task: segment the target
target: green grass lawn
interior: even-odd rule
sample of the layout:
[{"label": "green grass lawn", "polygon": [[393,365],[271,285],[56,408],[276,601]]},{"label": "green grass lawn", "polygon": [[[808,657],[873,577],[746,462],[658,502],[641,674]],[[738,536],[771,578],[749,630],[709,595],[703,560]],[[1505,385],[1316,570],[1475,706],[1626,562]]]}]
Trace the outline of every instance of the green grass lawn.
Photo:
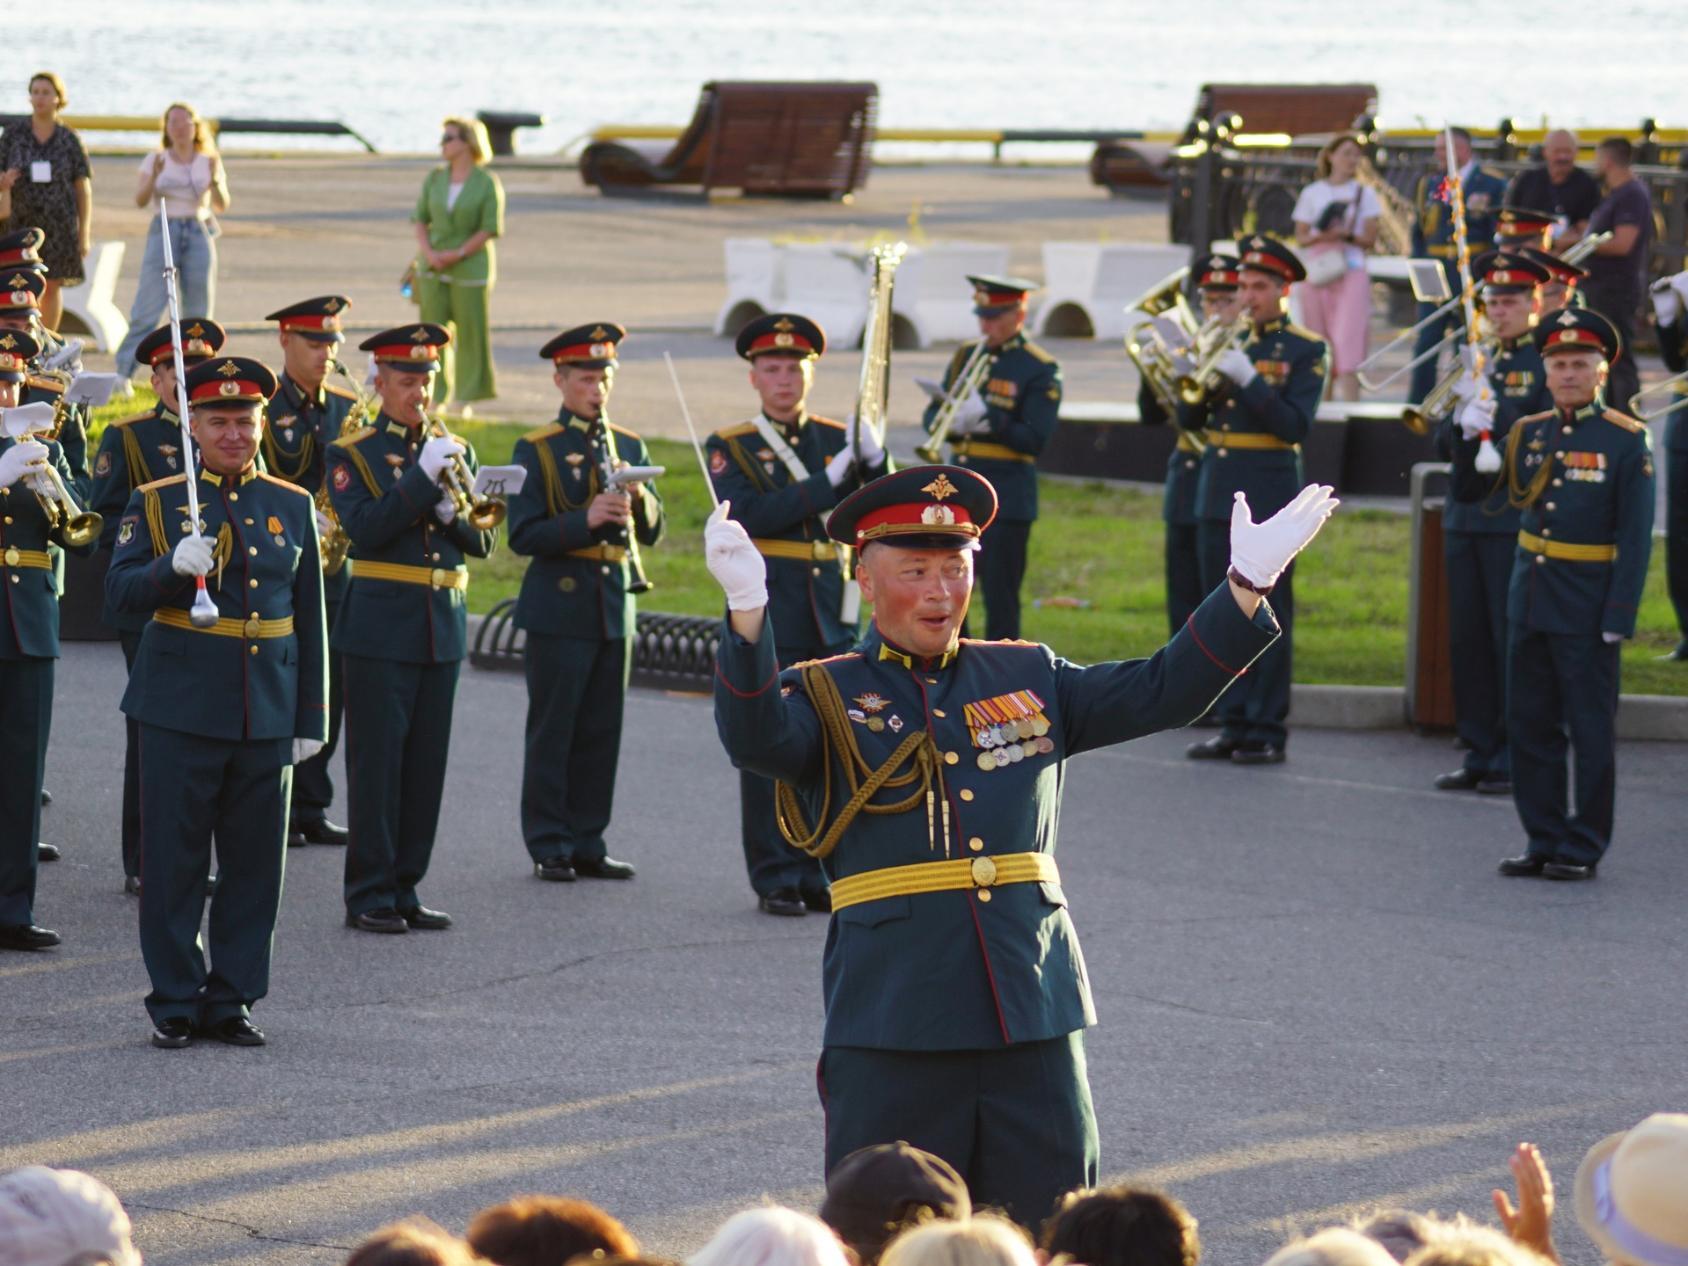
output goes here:
[{"label": "green grass lawn", "polygon": [[[1045,481],[1040,488],[1041,516],[1032,534],[1022,634],[1078,662],[1147,655],[1166,640],[1160,496],[1094,482]],[[1404,684],[1410,524],[1406,516],[1382,511],[1342,509],[1298,562],[1295,678],[1304,684]],[[648,443],[654,461],[669,467],[661,486],[670,524],[665,542],[644,554],[645,571],[656,587],[642,600],[647,610],[712,616],[721,610],[721,594],[703,564],[701,533],[711,505],[693,453],[685,443],[655,440]],[[1663,551],[1658,547],[1648,577],[1637,638],[1623,647],[1623,689],[1631,693],[1688,695],[1688,670],[1656,659],[1675,645],[1674,618],[1665,592]],[[526,561],[502,547],[491,560],[471,564],[470,610],[482,611],[517,592]],[[482,463],[505,463],[524,427],[482,420],[449,420],[453,431],[472,442]],[[99,412],[97,423],[151,406],[150,392]],[[1080,600],[1089,606],[1060,605],[1062,599]]]}]

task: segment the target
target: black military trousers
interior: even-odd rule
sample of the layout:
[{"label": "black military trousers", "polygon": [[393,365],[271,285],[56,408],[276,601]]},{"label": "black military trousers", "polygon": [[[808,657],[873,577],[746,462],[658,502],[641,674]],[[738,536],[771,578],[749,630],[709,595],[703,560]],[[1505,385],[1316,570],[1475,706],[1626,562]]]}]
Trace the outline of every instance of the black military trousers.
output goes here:
[{"label": "black military trousers", "polygon": [[[776,825],[774,781],[741,769],[741,838],[747,873],[753,891],[761,898],[780,891],[825,892],[828,886],[819,861],[789,846]],[[778,647],[781,670],[807,660],[828,657],[846,652],[851,644],[847,642],[824,648]]]},{"label": "black military trousers", "polygon": [[[141,724],[139,734],[142,814],[140,945],[152,988],[145,1001],[154,1022],[180,1018],[208,1025],[242,1014],[267,993],[274,928],[283,885],[287,807],[292,776],[290,739],[228,741]],[[199,936],[213,847],[218,865],[218,887],[212,898],[205,942]]]},{"label": "black military trousers", "polygon": [[1517,547],[1514,535],[1455,532],[1444,533],[1444,551],[1449,598],[1451,672],[1457,733],[1468,746],[1463,768],[1479,775],[1509,776],[1510,763],[1505,724],[1505,699],[1507,642],[1507,591]]},{"label": "black military trousers", "polygon": [[1000,1209],[1034,1232],[1064,1192],[1096,1184],[1099,1164],[1099,1140],[1087,1075],[1082,1031],[1057,1038],[980,1051],[900,1051],[828,1046],[821,1058],[817,1077],[825,1115],[825,1164],[828,1172],[850,1153],[862,1147],[903,1140],[948,1160],[966,1180],[975,1205]]},{"label": "black military trousers", "polygon": [[623,722],[625,696],[632,662],[633,639],[602,640],[537,635],[527,632],[524,657],[528,694],[520,815],[524,841],[533,860],[592,861],[607,856],[604,835],[611,818]]},{"label": "black military trousers", "polygon": [[[120,846],[125,878],[138,878],[140,873],[140,843],[141,833],[140,808],[139,723],[125,714],[125,749]],[[127,669],[131,672],[140,647],[141,634],[137,632],[119,631],[119,638]]]},{"label": "black military trousers", "polygon": [[1171,634],[1176,635],[1211,590],[1204,587],[1200,558],[1198,524],[1166,522],[1165,527],[1165,579],[1168,620]]},{"label": "black military trousers", "polygon": [[39,658],[0,659],[0,924],[31,925],[37,868],[37,844],[40,837],[41,797],[52,710],[56,660]]},{"label": "black military trousers", "polygon": [[[1293,668],[1294,563],[1281,575],[1268,600],[1281,629],[1281,636],[1222,694],[1213,710],[1222,722],[1222,737],[1235,743],[1287,746],[1287,724]],[[1225,584],[1230,564],[1230,521],[1204,519],[1199,526],[1203,595]]]},{"label": "black military trousers", "polygon": [[1031,521],[998,519],[981,540],[980,549],[975,556],[976,583],[986,605],[985,636],[988,640],[1017,639],[1021,636],[1021,589],[1026,571]]},{"label": "black military trousers", "polygon": [[459,662],[416,664],[344,654],[344,730],[347,746],[349,846],[345,864],[344,893],[348,913],[354,915],[377,909],[413,910],[421,904],[415,889],[426,874],[434,845],[446,771]]},{"label": "black military trousers", "polygon": [[[1619,645],[1605,643],[1599,634],[1552,634],[1514,629],[1510,640],[1506,699],[1515,804],[1527,837],[1530,856],[1586,864],[1598,861],[1610,843],[1615,803],[1615,719],[1619,689]],[[1567,795],[1567,737],[1574,767],[1575,811],[1571,810]]]},{"label": "black military trousers", "polygon": [[[1672,449],[1667,452],[1666,557],[1668,591],[1675,613],[1681,639],[1688,645],[1688,450]],[[1678,424],[1688,427],[1688,420]]]},{"label": "black military trousers", "polygon": [[[328,654],[328,737],[325,745],[317,755],[295,767],[292,797],[291,818],[293,822],[302,824],[323,822],[335,796],[329,765],[338,747],[344,708],[343,669],[341,654],[330,647]],[[340,605],[338,600],[325,603],[327,627],[332,630]]]}]

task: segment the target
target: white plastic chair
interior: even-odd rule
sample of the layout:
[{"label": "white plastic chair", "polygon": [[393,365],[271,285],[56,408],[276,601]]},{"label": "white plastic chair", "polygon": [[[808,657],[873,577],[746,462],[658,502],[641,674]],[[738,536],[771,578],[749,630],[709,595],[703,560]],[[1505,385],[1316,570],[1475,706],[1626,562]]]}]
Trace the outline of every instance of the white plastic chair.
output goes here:
[{"label": "white plastic chair", "polygon": [[109,241],[95,244],[85,263],[85,279],[80,285],[62,290],[64,315],[80,328],[76,331],[88,334],[100,352],[111,352],[120,346],[128,331],[128,320],[112,300],[126,249],[122,241]]}]

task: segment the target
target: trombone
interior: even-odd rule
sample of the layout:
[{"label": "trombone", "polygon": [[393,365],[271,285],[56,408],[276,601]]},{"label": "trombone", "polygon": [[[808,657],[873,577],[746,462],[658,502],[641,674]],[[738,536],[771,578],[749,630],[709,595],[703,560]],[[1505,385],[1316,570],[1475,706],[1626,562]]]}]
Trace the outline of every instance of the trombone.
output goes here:
[{"label": "trombone", "polygon": [[1252,327],[1247,313],[1240,313],[1229,321],[1208,320],[1197,332],[1189,353],[1193,361],[1193,368],[1178,377],[1174,383],[1179,401],[1190,406],[1202,406],[1212,402],[1226,380],[1217,372],[1217,362],[1225,352],[1236,347]]},{"label": "trombone", "polygon": [[[1452,367],[1436,384],[1417,406],[1406,406],[1401,417],[1402,424],[1415,435],[1425,435],[1452,412],[1458,399],[1457,390],[1459,382],[1471,373],[1463,356],[1459,356]],[[1483,337],[1476,346],[1477,357],[1483,364],[1491,364],[1499,349],[1499,341],[1492,337]]]},{"label": "trombone", "polygon": [[[49,460],[30,466],[30,473],[41,476],[48,485],[47,490],[32,489],[50,527],[60,531],[66,545],[78,548],[94,543],[101,534],[104,519],[98,513],[84,510]],[[60,419],[55,410],[52,423],[42,427],[32,425],[40,414],[28,412],[34,405],[5,410],[4,433],[19,443],[34,436],[49,443]]]},{"label": "trombone", "polygon": [[[1688,405],[1688,371],[1683,371],[1645,387],[1631,396],[1628,403],[1629,415],[1642,422],[1651,422],[1676,410]],[[1643,402],[1656,395],[1665,395],[1670,397],[1666,402],[1655,406],[1649,410],[1644,407]]]},{"label": "trombone", "polygon": [[1403,364],[1379,379],[1368,379],[1366,371],[1392,355],[1402,346],[1410,347],[1421,330],[1442,319],[1461,305],[1463,297],[1456,295],[1442,303],[1428,315],[1395,336],[1387,343],[1371,353],[1357,366],[1356,374],[1361,387],[1368,392],[1377,392],[1410,372],[1422,363],[1435,360],[1449,343],[1463,335],[1463,327],[1452,329],[1430,348],[1413,356]]},{"label": "trombone", "polygon": [[[508,507],[501,501],[494,498],[475,500],[473,494],[474,475],[462,453],[454,453],[442,473],[441,485],[456,507],[457,515],[478,531],[490,530],[500,525],[506,517]],[[428,416],[424,407],[418,405],[424,428],[429,437],[455,439],[440,421]]]}]

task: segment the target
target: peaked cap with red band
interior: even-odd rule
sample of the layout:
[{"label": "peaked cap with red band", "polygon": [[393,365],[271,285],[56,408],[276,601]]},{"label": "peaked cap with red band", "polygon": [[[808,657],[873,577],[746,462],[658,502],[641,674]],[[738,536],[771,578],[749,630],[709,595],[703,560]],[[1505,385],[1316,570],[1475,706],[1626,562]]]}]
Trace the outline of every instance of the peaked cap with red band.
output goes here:
[{"label": "peaked cap with red band", "polygon": [[28,375],[28,364],[41,352],[41,345],[33,336],[23,331],[5,330],[0,332],[0,381],[24,382]]},{"label": "peaked cap with red band", "polygon": [[1548,271],[1538,263],[1520,252],[1497,250],[1482,254],[1472,264],[1473,273],[1488,293],[1525,293],[1550,280]]},{"label": "peaked cap with red band", "polygon": [[348,297],[340,295],[325,295],[302,301],[268,314],[264,320],[279,322],[281,332],[296,333],[308,339],[321,342],[340,342],[343,338],[341,314],[352,304]]},{"label": "peaked cap with red band", "polygon": [[359,344],[359,349],[370,353],[377,362],[397,369],[415,372],[431,372],[437,368],[442,348],[451,343],[451,335],[443,326],[427,322],[420,322],[387,330],[371,336]]},{"label": "peaked cap with red band", "polygon": [[610,322],[597,322],[575,327],[556,335],[540,349],[539,357],[552,361],[557,367],[568,366],[590,368],[603,368],[617,364],[619,343],[627,337],[627,331],[623,326]]},{"label": "peaked cap with red band", "polygon": [[1622,348],[1620,336],[1609,320],[1593,310],[1580,308],[1566,308],[1543,321],[1537,328],[1535,338],[1537,349],[1545,357],[1556,353],[1591,351],[1600,353],[1609,364],[1616,359]]},{"label": "peaked cap with red band", "polygon": [[1238,242],[1240,256],[1239,269],[1266,273],[1285,283],[1305,281],[1306,271],[1299,257],[1289,248],[1276,240],[1257,234]]},{"label": "peaked cap with red band", "polygon": [[788,313],[770,313],[749,322],[740,330],[735,343],[737,354],[749,361],[763,355],[785,355],[808,359],[822,355],[826,348],[826,334],[817,323],[800,315]]},{"label": "peaked cap with red band", "polygon": [[1199,267],[1196,284],[1199,289],[1237,289],[1240,285],[1240,261],[1235,255],[1215,254],[1205,258]]},{"label": "peaked cap with red band", "polygon": [[[182,319],[180,325],[183,342],[184,366],[218,355],[227,338],[223,327],[208,318],[192,317]],[[135,359],[140,363],[152,366],[173,363],[171,328],[167,324],[151,332],[136,346]]]},{"label": "peaked cap with red band", "polygon": [[980,536],[995,518],[998,506],[997,492],[988,480],[971,470],[953,465],[928,465],[902,469],[865,484],[836,507],[825,524],[831,539],[858,548],[874,542],[908,548],[967,550],[977,549]]},{"label": "peaked cap with red band", "polygon": [[190,407],[241,403],[264,404],[273,396],[278,386],[277,376],[261,362],[247,357],[217,357],[196,365],[187,371],[186,387]]},{"label": "peaked cap with red band", "polygon": [[1526,244],[1532,244],[1545,248],[1548,244],[1550,232],[1554,225],[1554,217],[1549,213],[1515,207],[1504,207],[1498,212],[1495,236],[1496,243],[1505,246],[1520,247]]},{"label": "peaked cap with red band", "polygon": [[0,272],[0,310],[21,308],[38,309],[46,286],[45,276],[31,267],[24,266],[11,271]]},{"label": "peaked cap with red band", "polygon": [[1539,265],[1549,274],[1550,280],[1569,286],[1587,278],[1589,274],[1585,268],[1569,262],[1550,252],[1534,246],[1526,246],[1519,249],[1518,253]]},{"label": "peaked cap with red band", "polygon": [[974,314],[982,316],[995,315],[1023,304],[1030,293],[1039,288],[1038,283],[1026,279],[979,275],[968,275],[966,279],[973,285]]},{"label": "peaked cap with red band", "polygon": [[46,267],[38,254],[46,238],[45,230],[31,226],[0,235],[0,268],[26,268],[44,272]]}]

